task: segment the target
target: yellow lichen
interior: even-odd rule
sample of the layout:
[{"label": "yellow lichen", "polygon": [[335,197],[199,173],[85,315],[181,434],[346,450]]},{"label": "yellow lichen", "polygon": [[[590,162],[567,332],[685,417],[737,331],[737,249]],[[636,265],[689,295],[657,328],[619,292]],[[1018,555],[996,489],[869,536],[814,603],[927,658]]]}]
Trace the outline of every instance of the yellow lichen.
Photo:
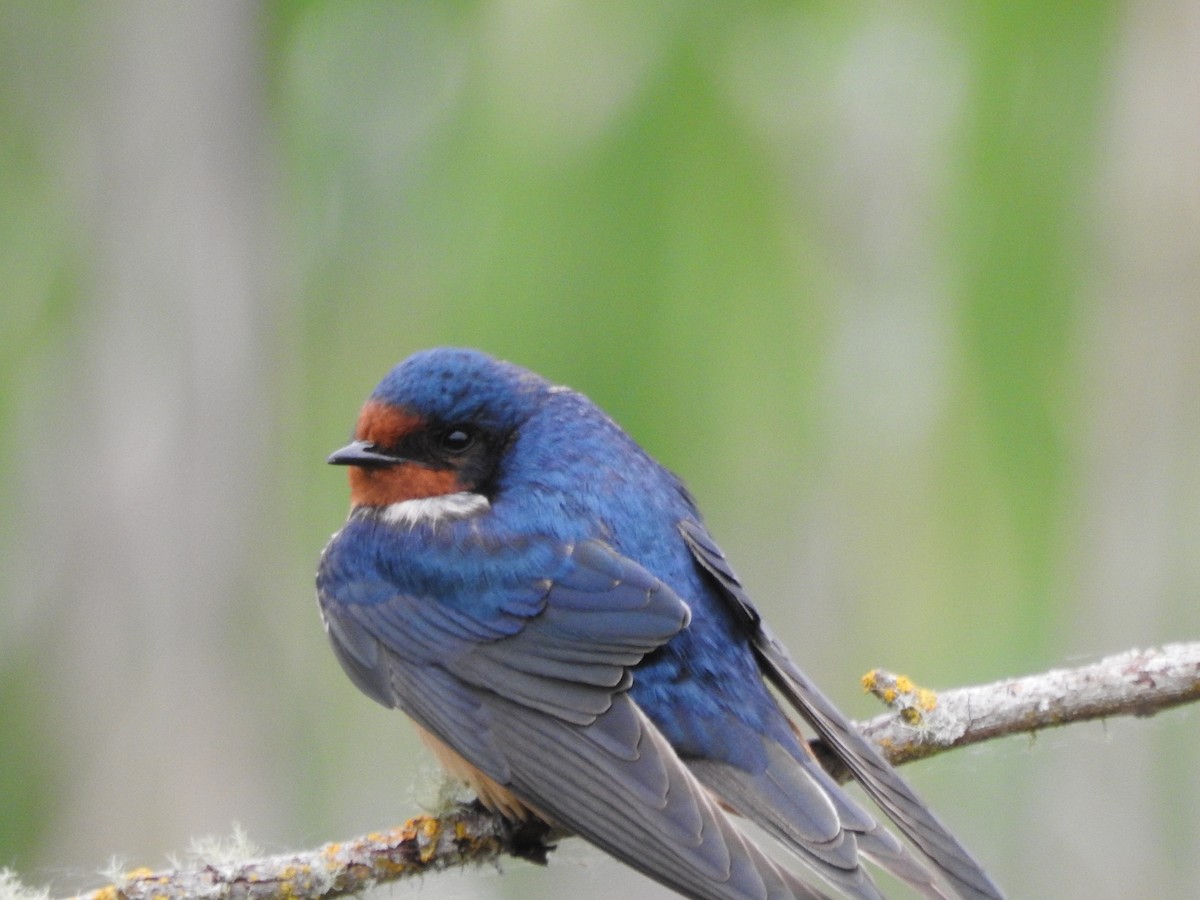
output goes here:
[{"label": "yellow lichen", "polygon": [[311,866],[305,863],[284,866],[279,873],[279,880],[276,889],[277,895],[286,898],[301,897],[310,895],[314,880]]},{"label": "yellow lichen", "polygon": [[371,869],[374,876],[383,879],[393,879],[402,875],[410,870],[410,866],[404,862],[393,858],[389,856],[375,855],[372,859]]},{"label": "yellow lichen", "polygon": [[428,817],[421,824],[422,837],[426,840],[423,846],[419,841],[419,854],[422,862],[427,863],[436,855],[438,838],[440,833],[440,823],[432,817]]}]

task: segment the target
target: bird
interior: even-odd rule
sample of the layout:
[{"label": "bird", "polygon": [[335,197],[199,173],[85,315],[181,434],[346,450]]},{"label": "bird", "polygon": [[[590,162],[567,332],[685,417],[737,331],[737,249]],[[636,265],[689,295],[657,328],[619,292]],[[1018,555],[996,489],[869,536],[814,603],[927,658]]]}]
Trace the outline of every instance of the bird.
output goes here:
[{"label": "bird", "polygon": [[[405,712],[446,772],[472,789],[482,804],[511,822],[539,821],[578,836],[683,896],[712,900],[764,898],[883,897],[865,861],[891,872],[925,897],[1001,898],[1003,894],[977,861],[795,663],[750,598],[707,527],[689,490],[585,395],[475,349],[444,347],[417,352],[391,369],[360,410],[351,441],[326,460],[348,469],[351,513],[321,554],[316,581],[320,612],[337,658],[356,687],[380,704]],[[919,855],[844,790],[812,755],[800,721],[828,746]],[[743,831],[738,819],[753,821],[786,850],[770,852]]]}]

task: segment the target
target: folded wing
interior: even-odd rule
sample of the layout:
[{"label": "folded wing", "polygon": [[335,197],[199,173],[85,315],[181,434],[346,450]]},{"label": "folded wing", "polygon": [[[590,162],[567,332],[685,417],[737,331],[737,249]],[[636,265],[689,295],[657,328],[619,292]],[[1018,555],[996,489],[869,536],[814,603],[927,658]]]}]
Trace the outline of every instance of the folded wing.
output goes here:
[{"label": "folded wing", "polygon": [[432,598],[407,593],[383,579],[327,572],[318,583],[322,610],[338,656],[357,685],[381,703],[399,707],[479,770],[556,823],[574,831],[626,863],[687,896],[728,900],[814,898],[825,896],[774,862],[746,839],[628,695],[629,669],[687,625],[688,606],[645,570],[595,541],[562,546],[557,575],[539,582],[480,586],[481,606],[469,612]]}]

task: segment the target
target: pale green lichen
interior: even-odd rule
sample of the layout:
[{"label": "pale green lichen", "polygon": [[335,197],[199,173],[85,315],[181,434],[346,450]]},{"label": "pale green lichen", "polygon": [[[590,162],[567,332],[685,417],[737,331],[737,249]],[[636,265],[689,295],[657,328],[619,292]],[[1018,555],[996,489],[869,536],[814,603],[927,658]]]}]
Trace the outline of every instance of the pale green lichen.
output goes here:
[{"label": "pale green lichen", "polygon": [[220,867],[234,865],[247,862],[263,854],[263,850],[251,840],[240,824],[234,822],[232,835],[225,837],[211,836],[192,839],[188,855],[202,864]]},{"label": "pale green lichen", "polygon": [[50,894],[48,889],[42,888],[34,888],[24,885],[19,879],[15,872],[6,868],[0,870],[0,900],[49,900]]}]

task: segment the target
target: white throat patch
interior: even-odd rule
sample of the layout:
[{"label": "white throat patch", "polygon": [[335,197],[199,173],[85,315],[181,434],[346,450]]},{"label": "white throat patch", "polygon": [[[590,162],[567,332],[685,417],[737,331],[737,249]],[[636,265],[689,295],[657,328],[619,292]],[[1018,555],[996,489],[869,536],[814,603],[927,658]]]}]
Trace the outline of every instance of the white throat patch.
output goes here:
[{"label": "white throat patch", "polygon": [[490,509],[490,502],[484,495],[472,492],[459,492],[432,497],[407,500],[391,504],[380,511],[379,515],[382,520],[397,525],[415,526],[419,524],[434,524],[441,521],[461,519],[481,514]]}]

